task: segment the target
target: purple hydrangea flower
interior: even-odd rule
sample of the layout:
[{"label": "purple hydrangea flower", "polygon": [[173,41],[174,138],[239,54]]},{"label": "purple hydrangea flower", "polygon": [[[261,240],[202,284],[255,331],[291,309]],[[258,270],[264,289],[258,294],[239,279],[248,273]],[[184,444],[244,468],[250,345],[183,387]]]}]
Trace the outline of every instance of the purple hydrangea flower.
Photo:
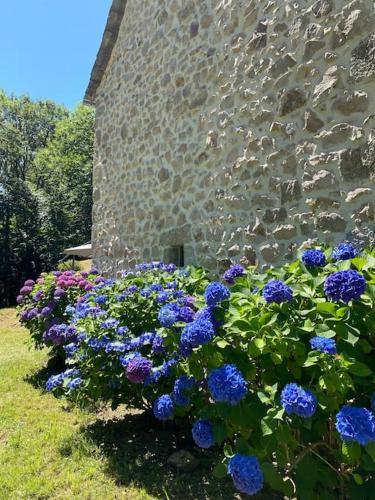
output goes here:
[{"label": "purple hydrangea flower", "polygon": [[32,292],[33,288],[29,286],[24,286],[20,291],[20,295],[24,295],[22,296],[28,295]]},{"label": "purple hydrangea flower", "polygon": [[336,416],[336,428],[339,433],[342,440],[348,442],[357,442],[365,447],[368,443],[375,442],[375,418],[373,413],[366,409],[348,406],[343,406],[339,413]]},{"label": "purple hydrangea flower", "polygon": [[126,369],[126,375],[129,380],[134,383],[143,383],[150,373],[152,369],[152,362],[146,358],[139,356],[141,357],[136,357],[129,362]]},{"label": "purple hydrangea flower", "polygon": [[326,295],[329,300],[336,301],[340,300],[347,303],[352,300],[358,300],[365,291],[366,287],[366,281],[363,275],[354,270],[348,269],[350,270],[339,271],[329,275],[326,279],[324,285],[324,290]]},{"label": "purple hydrangea flower", "polygon": [[199,420],[194,423],[192,430],[192,435],[195,443],[200,447],[206,449],[212,447],[215,443],[213,431],[213,427],[210,421],[206,420]]},{"label": "purple hydrangea flower", "polygon": [[238,404],[245,396],[248,390],[246,381],[236,366],[232,364],[227,364],[219,368],[214,369],[210,374],[208,378],[208,388],[213,399],[217,402],[225,402],[234,405]]},{"label": "purple hydrangea flower", "polygon": [[279,280],[273,280],[268,282],[263,289],[262,295],[268,304],[275,303],[279,303],[291,301],[293,297],[293,293],[291,288],[283,282]]},{"label": "purple hydrangea flower", "polygon": [[241,492],[252,496],[259,492],[263,487],[264,477],[258,461],[255,456],[248,456],[237,453],[233,458],[231,458],[228,464],[228,474],[232,477],[235,487]]},{"label": "purple hydrangea flower", "polygon": [[238,277],[243,276],[245,273],[245,269],[239,264],[234,264],[224,273],[223,278],[228,284],[234,284],[235,282],[235,278]]},{"label": "purple hydrangea flower", "polygon": [[30,279],[28,280],[26,280],[24,284],[24,286],[29,287],[33,287],[35,285],[35,281]]},{"label": "purple hydrangea flower", "polygon": [[325,254],[319,249],[308,249],[303,253],[302,258],[302,262],[308,267],[323,267],[326,265],[326,261]]},{"label": "purple hydrangea flower", "polygon": [[61,288],[57,288],[54,293],[54,298],[58,299],[59,298],[60,298],[66,294],[65,290]]},{"label": "purple hydrangea flower", "polygon": [[16,300],[18,305],[19,305],[23,304],[24,300],[24,297],[22,295],[18,295]]},{"label": "purple hydrangea flower", "polygon": [[317,399],[315,395],[310,391],[301,387],[294,383],[290,383],[285,386],[281,394],[281,403],[285,411],[288,415],[295,414],[304,418],[308,418],[312,416],[315,412],[317,408]]}]

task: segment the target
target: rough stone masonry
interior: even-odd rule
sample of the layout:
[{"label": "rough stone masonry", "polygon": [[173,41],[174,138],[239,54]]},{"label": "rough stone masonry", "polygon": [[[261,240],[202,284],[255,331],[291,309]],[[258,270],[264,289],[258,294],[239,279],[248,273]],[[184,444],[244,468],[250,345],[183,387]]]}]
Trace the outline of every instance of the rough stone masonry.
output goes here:
[{"label": "rough stone masonry", "polygon": [[361,245],[374,242],[375,114],[375,13],[373,0],[293,0],[121,0],[114,3],[126,8],[118,21],[118,37],[107,55],[108,61],[91,97],[97,107],[94,182],[93,236],[95,261],[104,272],[113,274],[137,262],[153,259],[169,260],[176,247],[184,247],[185,263],[195,263],[219,271],[231,261],[271,265],[292,258],[297,247],[308,240],[332,244],[348,239]]}]

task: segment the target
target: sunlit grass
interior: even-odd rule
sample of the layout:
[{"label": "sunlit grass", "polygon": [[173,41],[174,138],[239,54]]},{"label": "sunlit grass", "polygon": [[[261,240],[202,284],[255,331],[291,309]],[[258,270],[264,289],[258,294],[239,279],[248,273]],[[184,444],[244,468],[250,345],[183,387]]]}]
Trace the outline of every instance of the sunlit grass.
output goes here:
[{"label": "sunlit grass", "polygon": [[[212,467],[219,458],[215,452],[196,453],[189,430],[172,422],[167,425],[158,424],[152,416],[136,412],[103,412],[100,416],[69,406],[62,400],[58,400],[43,391],[43,379],[48,375],[43,367],[47,361],[46,351],[29,350],[26,344],[27,332],[18,325],[14,309],[0,310],[0,500],[37,499],[77,499],[82,500],[137,499],[210,499],[214,500],[238,498],[229,479],[220,482],[212,476]],[[188,447],[199,458],[200,464],[194,472],[180,473],[168,463],[168,458],[174,451]]]},{"label": "sunlit grass", "polygon": [[0,499],[51,498],[109,499],[113,498],[136,499],[155,498],[150,496],[142,489],[118,486],[113,478],[106,473],[107,467],[106,459],[101,456],[97,444],[79,431],[81,427],[89,424],[95,417],[75,409],[67,411],[63,402],[56,400],[53,396],[45,394],[26,380],[27,376],[40,369],[46,360],[46,353],[28,350],[25,344],[27,332],[18,326],[14,310],[1,310],[0,315]]}]

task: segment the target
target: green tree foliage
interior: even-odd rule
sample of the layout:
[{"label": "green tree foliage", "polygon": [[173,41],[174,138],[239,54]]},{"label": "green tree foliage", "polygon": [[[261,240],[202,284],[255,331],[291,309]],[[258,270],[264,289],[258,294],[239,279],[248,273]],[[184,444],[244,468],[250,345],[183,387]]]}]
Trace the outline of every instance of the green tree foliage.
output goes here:
[{"label": "green tree foliage", "polygon": [[[63,247],[74,245],[90,240],[91,234],[92,186],[92,170],[94,131],[94,113],[92,109],[81,104],[76,110],[57,124],[54,137],[45,148],[39,150],[36,156],[32,173],[32,179],[41,203],[45,208],[42,230],[44,234],[43,240],[47,245],[43,250],[44,257],[50,267],[55,263]],[[53,248],[49,245],[52,240],[54,244]]]},{"label": "green tree foliage", "polygon": [[0,306],[12,304],[22,279],[35,276],[55,263],[65,244],[75,244],[89,239],[91,220],[91,178],[93,139],[93,110],[80,106],[70,115],[67,109],[50,101],[33,101],[27,96],[18,97],[8,96],[0,90]]}]

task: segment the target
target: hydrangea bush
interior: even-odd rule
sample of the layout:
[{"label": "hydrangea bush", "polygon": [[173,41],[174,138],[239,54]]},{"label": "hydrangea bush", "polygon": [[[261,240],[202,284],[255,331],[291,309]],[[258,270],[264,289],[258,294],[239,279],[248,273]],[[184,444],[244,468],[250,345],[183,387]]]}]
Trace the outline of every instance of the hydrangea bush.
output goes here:
[{"label": "hydrangea bush", "polygon": [[[127,406],[142,408],[152,407],[157,396],[163,396],[164,387],[169,387],[175,379],[171,377],[173,367],[182,360],[178,339],[187,332],[208,282],[205,272],[200,269],[177,269],[172,265],[155,264],[151,267],[145,264],[139,266],[135,271],[125,273],[122,278],[115,281],[106,281],[95,287],[79,299],[75,307],[68,307],[67,311],[70,317],[70,328],[74,328],[77,337],[65,346],[68,364],[79,368],[83,383],[78,385],[76,390],[71,390],[68,386],[70,379],[66,378],[52,388],[58,394],[65,393],[77,401],[93,404],[110,402],[113,408],[124,402]],[[189,331],[186,342],[191,351],[202,331]],[[172,403],[162,398],[158,406],[160,415],[164,415]],[[213,331],[208,333],[207,342],[213,338]],[[179,390],[182,396],[183,388],[176,387],[176,395]]]},{"label": "hydrangea bush", "polygon": [[230,270],[224,274],[224,280],[230,287],[230,299],[227,293],[221,294],[224,301],[216,304],[211,301],[211,293],[204,294],[216,323],[215,334],[209,343],[203,342],[192,350],[176,368],[199,382],[190,391],[186,412],[192,414],[196,423],[192,427],[192,437],[201,449],[215,444],[210,440],[211,430],[216,445],[224,445],[225,458],[214,469],[218,478],[230,474],[236,488],[241,492],[253,495],[262,489],[263,483],[285,495],[301,498],[370,498],[375,489],[375,418],[374,414],[375,388],[375,255],[370,251],[359,253],[350,244],[343,244],[333,250],[309,249],[302,252],[297,260],[278,269],[270,269],[263,274],[253,271],[241,273],[236,265],[234,278]]},{"label": "hydrangea bush", "polygon": [[179,270],[162,264],[145,264],[116,282],[103,282],[80,298],[74,308],[68,307],[70,322],[67,328],[74,328],[76,337],[65,348],[71,368],[47,381],[47,389],[62,393],[77,401],[109,401],[115,406],[121,403],[138,407],[150,407],[159,421],[168,421],[176,417],[185,418],[197,448],[214,450],[223,457],[214,468],[216,478],[229,477],[239,492],[253,496],[266,486],[286,496],[312,500],[338,498],[371,499],[375,490],[375,255],[371,250],[361,252],[345,242],[334,249],[312,248],[302,251],[295,262],[260,273],[253,268],[246,270],[237,263],[224,274],[223,281],[209,281],[202,269]]},{"label": "hydrangea bush", "polygon": [[68,324],[69,319],[65,309],[75,304],[78,299],[105,281],[94,267],[90,272],[56,271],[48,274],[44,273],[35,281],[27,280],[21,289],[17,299],[20,322],[30,331],[31,341],[36,348],[49,347],[64,357],[63,346],[76,339],[76,332],[74,327]]}]

